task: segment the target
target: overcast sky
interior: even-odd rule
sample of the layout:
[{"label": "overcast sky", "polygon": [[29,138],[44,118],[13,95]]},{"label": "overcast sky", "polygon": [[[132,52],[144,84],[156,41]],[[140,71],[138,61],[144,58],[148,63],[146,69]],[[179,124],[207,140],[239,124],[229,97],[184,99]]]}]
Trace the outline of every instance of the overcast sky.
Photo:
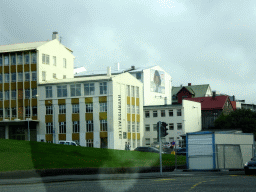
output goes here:
[{"label": "overcast sky", "polygon": [[243,99],[248,103],[256,103],[255,65],[256,57],[256,0],[250,0],[132,0],[75,0],[71,1],[61,0],[50,1],[46,0],[0,0],[0,45],[28,42],[51,40],[53,31],[57,31],[62,38],[62,43],[73,51],[75,58],[75,67],[83,66],[89,71],[94,70],[105,69],[109,66],[114,67],[116,63],[120,62],[121,68],[158,65],[171,75],[173,86],[192,84],[210,84],[212,90],[236,96],[236,99]]}]

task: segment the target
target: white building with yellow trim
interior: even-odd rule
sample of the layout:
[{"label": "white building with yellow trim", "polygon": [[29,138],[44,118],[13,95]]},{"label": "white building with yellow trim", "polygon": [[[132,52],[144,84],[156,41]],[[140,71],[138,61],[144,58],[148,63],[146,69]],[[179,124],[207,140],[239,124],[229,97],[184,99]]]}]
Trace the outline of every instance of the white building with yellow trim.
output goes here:
[{"label": "white building with yellow trim", "polygon": [[111,75],[110,70],[106,76],[96,76],[79,78],[48,81],[39,84],[38,95],[38,105],[40,106],[39,117],[40,124],[38,129],[37,140],[57,143],[61,140],[66,140],[75,141],[82,146],[101,148],[117,149],[124,150],[126,141],[130,143],[132,149],[142,145],[144,135],[143,122],[143,84],[130,74],[126,73],[115,75]]}]

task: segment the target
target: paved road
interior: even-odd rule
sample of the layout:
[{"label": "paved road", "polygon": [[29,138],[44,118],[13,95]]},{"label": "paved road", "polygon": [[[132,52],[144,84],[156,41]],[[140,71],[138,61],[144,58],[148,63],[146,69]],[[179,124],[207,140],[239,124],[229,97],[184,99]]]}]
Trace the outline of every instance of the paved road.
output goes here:
[{"label": "paved road", "polygon": [[145,191],[149,192],[158,191],[207,191],[211,192],[220,191],[255,191],[256,187],[256,176],[245,176],[243,171],[233,172],[186,172],[176,171],[174,172],[165,172],[161,177],[159,173],[121,174],[82,175],[76,176],[60,176],[40,178],[34,178],[19,180],[21,179],[14,180],[8,184],[9,183],[4,183],[4,179],[0,180],[0,192],[7,192],[13,191],[18,192],[30,192],[34,191],[38,192],[59,191],[65,192],[66,191],[95,191],[99,192],[108,191],[132,191],[130,192]]}]

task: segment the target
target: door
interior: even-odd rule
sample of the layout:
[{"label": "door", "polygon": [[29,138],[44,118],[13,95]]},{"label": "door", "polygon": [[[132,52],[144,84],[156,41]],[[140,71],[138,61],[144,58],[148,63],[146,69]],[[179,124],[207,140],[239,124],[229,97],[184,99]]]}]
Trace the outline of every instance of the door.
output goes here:
[{"label": "door", "polygon": [[107,137],[103,137],[105,138],[101,138],[101,148],[108,148]]}]

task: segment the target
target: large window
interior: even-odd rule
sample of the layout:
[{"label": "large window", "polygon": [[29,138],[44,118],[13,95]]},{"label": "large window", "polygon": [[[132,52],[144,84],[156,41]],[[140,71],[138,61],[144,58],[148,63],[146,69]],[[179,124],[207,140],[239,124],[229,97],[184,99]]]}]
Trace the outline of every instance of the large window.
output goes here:
[{"label": "large window", "polygon": [[177,116],[181,116],[182,114],[181,113],[181,109],[178,109],[177,112]]},{"label": "large window", "polygon": [[4,57],[4,62],[5,66],[8,66],[9,64],[9,56],[7,55],[5,56]]},{"label": "large window", "polygon": [[10,91],[5,91],[5,100],[9,100],[10,99],[9,92]]},{"label": "large window", "polygon": [[16,56],[17,55],[13,54],[11,56],[11,63],[12,65],[16,65]]},{"label": "large window", "polygon": [[32,89],[32,98],[36,98],[37,96],[37,88],[33,88],[35,89]]},{"label": "large window", "polygon": [[47,105],[46,108],[46,115],[52,115],[53,113],[53,109],[52,105]]},{"label": "large window", "polygon": [[101,83],[100,84],[100,94],[107,94],[107,82],[103,82]]},{"label": "large window", "polygon": [[25,81],[30,81],[30,72],[25,72]]},{"label": "large window", "polygon": [[9,73],[5,73],[4,75],[5,77],[5,83],[9,83]]},{"label": "large window", "polygon": [[52,86],[46,86],[45,88],[46,94],[46,98],[52,98]]},{"label": "large window", "polygon": [[107,112],[107,103],[100,103],[100,112]]},{"label": "large window", "polygon": [[30,62],[30,60],[29,53],[27,53],[23,56],[25,56],[25,64],[29,64]]},{"label": "large window", "polygon": [[16,82],[16,73],[11,73],[11,82]]},{"label": "large window", "polygon": [[72,113],[79,113],[79,104],[72,104]]},{"label": "large window", "polygon": [[30,72],[32,73],[32,81],[37,81],[37,72],[35,71]]},{"label": "large window", "polygon": [[24,64],[23,63],[23,57],[22,53],[17,55],[18,63],[20,65]]},{"label": "large window", "polygon": [[100,120],[100,131],[107,131],[107,120]]},{"label": "large window", "polygon": [[67,97],[67,85],[60,85],[62,86],[57,86],[57,97]]},{"label": "large window", "polygon": [[153,117],[157,117],[158,116],[157,111],[153,111]]},{"label": "large window", "polygon": [[93,113],[93,104],[92,103],[88,103],[87,105],[86,103],[86,113]]},{"label": "large window", "polygon": [[10,108],[5,108],[5,117],[10,117]]},{"label": "large window", "polygon": [[35,64],[37,63],[37,57],[36,53],[31,53],[32,59],[32,63]]},{"label": "large window", "polygon": [[50,123],[46,123],[46,134],[52,134],[53,132],[53,124],[51,121]]},{"label": "large window", "polygon": [[30,89],[25,89],[25,99],[29,99],[30,97]]},{"label": "large window", "polygon": [[64,104],[60,105],[59,106],[59,114],[66,114],[66,105]]},{"label": "large window", "polygon": [[59,122],[59,133],[62,134],[66,133],[66,122]]},{"label": "large window", "polygon": [[74,85],[70,85],[70,88],[71,96],[81,96],[81,84],[72,84]]},{"label": "large window", "polygon": [[89,121],[91,120],[87,121],[86,122],[86,131],[89,132],[93,132],[93,121]]},{"label": "large window", "polygon": [[66,68],[67,67],[66,62],[66,58],[63,58],[63,68]]},{"label": "large window", "polygon": [[24,73],[20,72],[18,74],[18,82],[23,82],[23,74]]},{"label": "large window", "polygon": [[73,121],[73,133],[79,133],[80,127],[79,121]]},{"label": "large window", "polygon": [[94,84],[95,83],[88,83],[84,84],[84,95],[94,95],[94,89],[95,91]]},{"label": "large window", "polygon": [[12,117],[17,117],[16,108],[12,108],[11,111],[12,109]]},{"label": "large window", "polygon": [[12,100],[16,100],[16,90],[12,90],[11,93],[11,98]]}]

